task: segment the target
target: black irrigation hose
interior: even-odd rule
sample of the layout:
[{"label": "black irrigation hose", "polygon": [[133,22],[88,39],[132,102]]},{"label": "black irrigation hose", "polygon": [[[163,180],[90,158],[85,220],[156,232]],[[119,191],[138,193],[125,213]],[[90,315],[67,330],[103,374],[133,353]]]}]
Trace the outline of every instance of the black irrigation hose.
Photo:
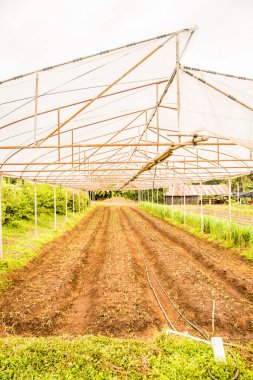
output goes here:
[{"label": "black irrigation hose", "polygon": [[[153,275],[157,283],[162,290],[165,295],[176,311],[185,322],[189,325],[203,337],[207,340],[209,339],[207,335],[201,330],[193,323],[186,318],[175,304],[171,298],[166,290],[165,290],[157,276],[154,272],[151,266],[148,261],[145,257],[143,253],[142,254],[145,259],[150,271]],[[132,234],[132,237],[137,248],[137,244],[134,239]]]},{"label": "black irrigation hose", "polygon": [[136,247],[136,248],[144,263],[146,272],[147,280],[152,291],[158,303],[158,304],[162,311],[167,321],[171,328],[175,331],[177,331],[175,327],[173,325],[171,321],[163,307],[155,290],[150,279],[147,263],[146,259],[137,243],[136,242],[131,231],[130,231],[132,239]]},{"label": "black irrigation hose", "polygon": [[[177,331],[173,325],[162,305],[152,284],[150,279],[149,272],[150,271],[154,277],[157,283],[164,293],[174,308],[184,321],[186,322],[194,329],[203,337],[208,340],[208,336],[203,332],[194,324],[186,318],[175,304],[167,292],[164,288],[159,280],[141,249],[134,238],[132,231],[130,229],[130,234],[138,252],[143,260],[145,267],[147,279],[150,287],[154,294],[159,306],[161,309],[168,323],[174,331]],[[230,380],[237,380],[240,372],[239,368],[238,363],[235,356],[231,350],[227,350],[232,357],[235,363],[236,367],[235,373]],[[208,374],[212,380],[220,380],[212,374],[210,369],[208,369]]]}]

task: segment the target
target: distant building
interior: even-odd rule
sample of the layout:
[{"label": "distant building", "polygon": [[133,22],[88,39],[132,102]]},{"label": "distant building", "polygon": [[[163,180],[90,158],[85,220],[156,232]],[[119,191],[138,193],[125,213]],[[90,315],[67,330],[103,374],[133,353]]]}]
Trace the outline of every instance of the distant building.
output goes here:
[{"label": "distant building", "polygon": [[[191,185],[175,184],[170,186],[169,190],[164,194],[165,198],[165,204],[184,204],[184,193],[185,195],[185,204],[200,204],[201,189],[201,185]],[[228,187],[224,184],[217,185],[202,185],[203,203],[224,203],[228,198],[229,192]]]}]

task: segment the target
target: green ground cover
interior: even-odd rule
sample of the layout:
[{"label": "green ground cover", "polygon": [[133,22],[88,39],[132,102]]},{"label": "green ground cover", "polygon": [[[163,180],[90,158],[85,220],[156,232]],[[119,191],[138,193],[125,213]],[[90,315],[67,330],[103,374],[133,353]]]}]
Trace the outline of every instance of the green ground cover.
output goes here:
[{"label": "green ground cover", "polygon": [[[56,379],[95,379],[99,380],[114,379],[164,379],[187,380],[210,379],[207,369],[211,369],[213,375],[220,379],[226,380],[231,379],[235,369],[235,363],[232,357],[228,355],[226,364],[218,364],[214,362],[212,350],[210,346],[187,339],[183,339],[176,337],[169,337],[162,335],[152,340],[146,341],[123,339],[117,339],[95,336],[74,338],[68,337],[62,338],[58,337],[46,338],[22,338],[8,337],[0,340],[0,367],[1,379],[22,379],[26,380],[35,379],[51,380]],[[236,354],[237,361],[240,369],[240,379],[248,380],[253,379],[253,371],[243,363],[242,359]]]}]

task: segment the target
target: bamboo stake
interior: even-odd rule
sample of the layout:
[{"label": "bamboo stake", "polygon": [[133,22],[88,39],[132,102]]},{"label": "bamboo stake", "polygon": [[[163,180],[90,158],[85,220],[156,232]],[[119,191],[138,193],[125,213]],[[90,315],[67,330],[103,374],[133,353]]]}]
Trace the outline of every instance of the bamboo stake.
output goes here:
[{"label": "bamboo stake", "polygon": [[213,300],[212,311],[212,333],[214,336],[215,330],[215,300]]}]

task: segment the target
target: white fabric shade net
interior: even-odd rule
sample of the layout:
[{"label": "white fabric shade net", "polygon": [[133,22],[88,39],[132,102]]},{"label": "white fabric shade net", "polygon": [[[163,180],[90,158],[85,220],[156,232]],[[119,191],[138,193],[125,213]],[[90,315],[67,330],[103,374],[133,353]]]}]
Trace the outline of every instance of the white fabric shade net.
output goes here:
[{"label": "white fabric shade net", "polygon": [[229,178],[248,174],[252,172],[253,126],[252,99],[252,79],[220,74],[180,65],[180,61],[195,29],[185,29],[179,31],[47,68],[6,80],[0,83],[0,155],[1,175],[62,186],[91,190],[142,189],[164,187],[173,182],[199,182],[215,179]]}]

